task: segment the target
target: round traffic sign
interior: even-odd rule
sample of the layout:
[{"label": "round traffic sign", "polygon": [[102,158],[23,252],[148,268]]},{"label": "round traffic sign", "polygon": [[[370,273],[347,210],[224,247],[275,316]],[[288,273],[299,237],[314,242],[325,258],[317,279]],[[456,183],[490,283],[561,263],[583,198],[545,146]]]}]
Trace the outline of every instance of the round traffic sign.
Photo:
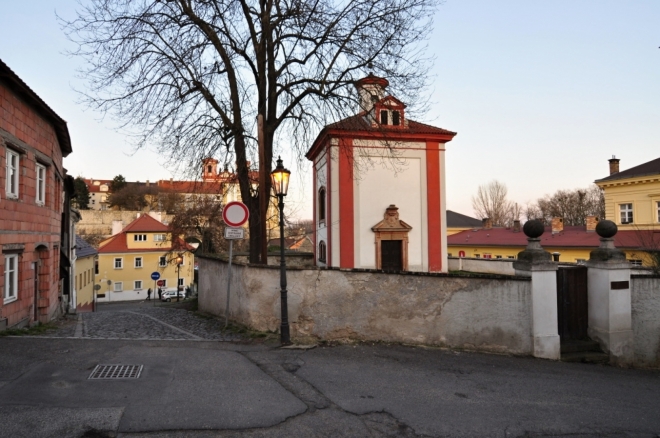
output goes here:
[{"label": "round traffic sign", "polygon": [[222,213],[224,222],[229,226],[233,227],[237,227],[241,226],[246,223],[249,217],[249,213],[248,209],[244,203],[237,201],[232,201],[227,204],[224,208]]},{"label": "round traffic sign", "polygon": [[165,281],[163,280],[158,280],[157,282],[157,286],[161,287],[165,285]]},{"label": "round traffic sign", "polygon": [[151,274],[151,278],[152,280],[156,280],[160,279],[160,273],[156,271]]}]

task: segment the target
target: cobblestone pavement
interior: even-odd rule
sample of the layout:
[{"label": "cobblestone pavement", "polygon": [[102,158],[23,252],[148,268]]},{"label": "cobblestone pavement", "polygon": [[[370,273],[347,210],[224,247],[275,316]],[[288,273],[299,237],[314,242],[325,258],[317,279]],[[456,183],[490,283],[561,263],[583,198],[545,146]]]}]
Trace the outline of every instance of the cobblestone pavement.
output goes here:
[{"label": "cobblestone pavement", "polygon": [[171,340],[197,340],[240,341],[245,340],[245,336],[230,330],[224,331],[224,320],[181,308],[186,306],[186,302],[178,304],[166,304],[143,301],[106,304],[100,304],[97,312],[81,313],[77,315],[68,315],[66,319],[59,321],[56,325],[56,329],[47,331],[39,335],[48,337],[110,339]]}]

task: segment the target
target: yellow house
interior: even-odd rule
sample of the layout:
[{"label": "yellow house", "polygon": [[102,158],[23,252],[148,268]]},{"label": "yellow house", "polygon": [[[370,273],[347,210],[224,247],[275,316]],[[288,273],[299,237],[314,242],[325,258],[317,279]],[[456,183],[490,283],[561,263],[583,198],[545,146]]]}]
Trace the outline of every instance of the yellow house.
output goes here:
[{"label": "yellow house", "polygon": [[660,229],[660,158],[642,164],[623,171],[619,171],[619,159],[614,157],[609,160],[610,166],[610,176],[594,181],[604,191],[605,203],[605,218],[615,222],[620,230],[627,230]]},{"label": "yellow house", "polygon": [[76,237],[74,271],[74,290],[76,307],[75,308],[76,312],[84,312],[95,311],[95,298],[94,294],[95,278],[95,263],[97,260],[98,251],[96,250],[78,235]]},{"label": "yellow house", "polygon": [[101,286],[96,296],[99,302],[138,300],[146,299],[148,289],[152,290],[151,298],[157,297],[155,281],[151,277],[153,272],[158,272],[163,290],[176,290],[177,286],[181,289],[192,284],[194,273],[194,255],[190,252],[192,248],[179,237],[175,237],[176,246],[172,244],[172,237],[167,226],[150,216],[145,214],[135,219],[120,232],[101,242],[99,247],[98,272],[95,283]]}]

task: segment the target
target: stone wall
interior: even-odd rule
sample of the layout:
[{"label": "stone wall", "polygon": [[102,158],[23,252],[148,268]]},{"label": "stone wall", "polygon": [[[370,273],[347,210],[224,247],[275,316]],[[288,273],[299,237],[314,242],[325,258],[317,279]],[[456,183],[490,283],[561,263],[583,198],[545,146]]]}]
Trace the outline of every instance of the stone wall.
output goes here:
[{"label": "stone wall", "polygon": [[462,271],[504,275],[515,275],[515,270],[513,266],[514,259],[487,259],[465,258],[450,257],[448,260],[448,267],[449,271]]},{"label": "stone wall", "polygon": [[[344,270],[309,268],[287,269],[289,312],[292,338],[334,340],[343,339],[413,343],[519,354],[532,354],[530,284],[528,278],[495,276],[460,276],[437,274],[388,274],[371,270]],[[279,268],[233,264],[230,306],[230,319],[263,331],[280,329],[280,279]],[[228,263],[217,259],[198,257],[199,269],[199,310],[223,316],[225,310]]]},{"label": "stone wall", "polygon": [[102,235],[108,237],[112,235],[112,229],[113,221],[122,221],[124,227],[137,218],[137,214],[150,214],[151,216],[164,223],[169,223],[173,216],[158,212],[151,212],[147,213],[136,211],[102,210],[80,210],[82,220],[76,224],[76,232],[82,236],[89,235]]},{"label": "stone wall", "polygon": [[631,283],[632,325],[634,340],[634,362],[636,366],[649,367],[660,367],[660,276],[642,275],[644,276],[631,276]]}]

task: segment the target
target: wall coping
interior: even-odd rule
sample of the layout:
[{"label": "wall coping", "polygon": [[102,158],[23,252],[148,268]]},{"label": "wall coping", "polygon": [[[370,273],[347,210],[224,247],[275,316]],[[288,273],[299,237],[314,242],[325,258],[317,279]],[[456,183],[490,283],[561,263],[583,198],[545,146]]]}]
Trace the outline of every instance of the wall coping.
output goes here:
[{"label": "wall coping", "polygon": [[[448,278],[468,278],[490,280],[496,280],[531,281],[530,277],[503,275],[501,274],[469,273],[462,270],[460,274],[448,273],[435,273],[411,271],[385,272],[381,270],[373,269],[354,268],[348,269],[333,267],[303,266],[287,266],[287,271],[302,271],[306,270],[315,271],[333,271],[380,274],[389,275],[402,275],[431,277]],[[273,270],[280,270],[280,265],[267,265],[243,263],[232,261],[232,265],[236,265]],[[195,254],[195,257],[220,261],[224,263],[228,263],[227,257],[213,254]],[[285,256],[290,255],[285,252]]]}]

